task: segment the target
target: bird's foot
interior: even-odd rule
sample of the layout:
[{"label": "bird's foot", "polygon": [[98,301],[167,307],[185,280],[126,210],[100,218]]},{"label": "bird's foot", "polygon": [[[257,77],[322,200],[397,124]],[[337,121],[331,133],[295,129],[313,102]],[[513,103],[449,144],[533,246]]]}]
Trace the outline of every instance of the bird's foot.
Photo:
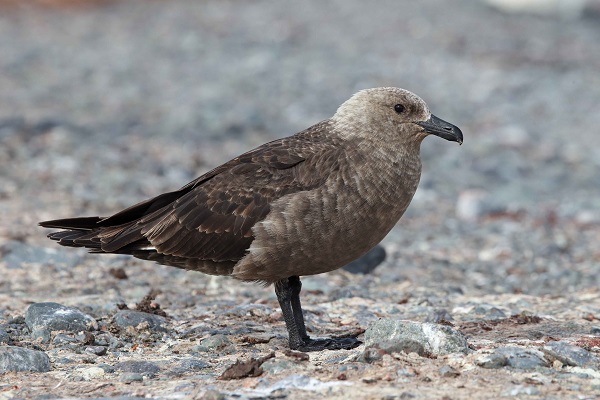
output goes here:
[{"label": "bird's foot", "polygon": [[313,339],[307,337],[302,339],[302,341],[294,346],[290,346],[295,350],[306,352],[329,350],[338,350],[342,349],[347,350],[352,349],[363,343],[354,337],[333,338]]}]

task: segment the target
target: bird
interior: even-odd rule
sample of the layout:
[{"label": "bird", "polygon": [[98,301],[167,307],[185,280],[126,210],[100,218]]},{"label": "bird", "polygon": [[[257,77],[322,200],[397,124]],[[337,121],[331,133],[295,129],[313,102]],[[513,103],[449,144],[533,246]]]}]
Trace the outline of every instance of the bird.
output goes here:
[{"label": "bird", "polygon": [[421,175],[420,144],[430,134],[461,144],[464,136],[459,128],[433,115],[424,101],[410,91],[393,86],[359,90],[340,106],[333,116],[291,136],[274,140],[253,149],[213,169],[177,190],[161,194],[127,208],[108,217],[77,217],[40,222],[41,227],[59,229],[47,236],[62,246],[87,248],[92,253],[123,254],[169,266],[215,275],[222,275],[273,286],[288,333],[289,348],[303,352],[355,348],[362,343],[357,337],[311,338],[307,333],[300,299],[301,277],[333,271],[362,256],[382,240],[402,216],[415,194]]}]

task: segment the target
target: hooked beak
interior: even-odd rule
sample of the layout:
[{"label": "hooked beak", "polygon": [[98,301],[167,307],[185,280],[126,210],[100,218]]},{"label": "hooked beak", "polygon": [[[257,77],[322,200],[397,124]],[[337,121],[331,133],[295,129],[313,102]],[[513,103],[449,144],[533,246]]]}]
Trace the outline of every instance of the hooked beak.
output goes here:
[{"label": "hooked beak", "polygon": [[450,141],[454,141],[460,144],[464,143],[463,142],[463,136],[462,132],[458,127],[443,120],[437,117],[432,114],[428,120],[420,122],[416,122],[416,124],[422,126],[427,133],[435,135]]}]

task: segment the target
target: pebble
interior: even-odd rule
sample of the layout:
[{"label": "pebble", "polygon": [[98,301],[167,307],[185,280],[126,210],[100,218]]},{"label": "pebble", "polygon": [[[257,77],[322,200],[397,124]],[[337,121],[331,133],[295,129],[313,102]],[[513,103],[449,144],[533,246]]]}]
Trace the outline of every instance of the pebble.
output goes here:
[{"label": "pebble", "polygon": [[490,369],[496,369],[504,367],[508,364],[508,360],[505,355],[496,353],[487,354],[480,356],[475,360],[475,364],[483,368]]},{"label": "pebble", "polygon": [[115,365],[115,369],[123,372],[140,374],[151,378],[155,376],[160,372],[160,367],[155,363],[147,361],[123,361]]},{"label": "pebble", "polygon": [[0,344],[8,344],[12,341],[11,340],[9,335],[4,328],[0,327]]},{"label": "pebble", "polygon": [[0,372],[23,372],[27,371],[32,372],[48,372],[50,369],[50,361],[48,356],[44,352],[35,350],[12,346],[0,346]]},{"label": "pebble", "polygon": [[123,373],[119,378],[120,381],[124,383],[141,382],[143,381],[143,377],[141,374],[137,373]]},{"label": "pebble", "polygon": [[350,263],[343,267],[343,269],[353,274],[362,274],[364,275],[369,274],[379,265],[386,259],[386,253],[385,249],[381,245],[377,245],[367,253],[358,259]]},{"label": "pebble", "polygon": [[507,314],[500,309],[494,306],[486,304],[483,304],[476,306],[472,313],[473,314],[482,319],[489,320],[497,320],[507,318]]},{"label": "pebble", "polygon": [[570,366],[587,367],[594,366],[598,369],[599,363],[598,358],[588,351],[582,348],[563,341],[557,341],[553,342],[550,342],[543,346],[543,352],[552,360],[559,360],[562,364]]},{"label": "pebble", "polygon": [[535,396],[540,394],[540,390],[537,387],[528,385],[517,385],[507,389],[507,390],[502,393],[503,396],[512,397],[519,397],[524,395],[527,396]]},{"label": "pebble", "polygon": [[495,349],[495,353],[506,358],[506,365],[518,369],[530,369],[540,367],[547,367],[551,365],[545,360],[542,352],[535,349],[528,348],[508,347]]},{"label": "pebble", "polygon": [[371,324],[367,329],[365,333],[365,340],[366,348],[375,347],[391,353],[404,351],[406,353],[414,352],[422,356],[436,356],[454,353],[466,353],[469,351],[466,339],[462,333],[455,329],[449,326],[429,323],[422,323],[411,321],[387,319],[382,319]]},{"label": "pebble", "polygon": [[100,356],[102,356],[106,354],[107,352],[107,347],[105,346],[89,346],[85,348],[85,351],[88,353],[94,354]]},{"label": "pebble", "polygon": [[166,373],[170,376],[180,376],[186,373],[192,372],[208,368],[210,368],[210,364],[200,359],[193,358],[191,359],[186,359],[179,362],[174,368],[171,369]]},{"label": "pebble", "polygon": [[141,324],[147,323],[147,326],[150,331],[159,332],[164,332],[167,330],[164,326],[167,322],[166,318],[158,315],[138,311],[130,310],[119,310],[114,317],[114,323],[121,328],[136,327]]},{"label": "pebble", "polygon": [[456,369],[448,365],[443,365],[438,371],[441,377],[449,377],[454,378],[459,376],[461,374]]},{"label": "pebble", "polygon": [[290,371],[299,364],[288,360],[283,360],[272,358],[263,363],[261,366],[263,370],[272,374],[278,374],[283,372]]},{"label": "pebble", "polygon": [[436,324],[442,321],[452,321],[454,320],[450,313],[446,310],[444,309],[440,309],[438,310],[434,310],[428,313],[428,314],[425,319],[425,322],[432,323],[436,323]]},{"label": "pebble", "polygon": [[104,369],[101,368],[97,366],[91,366],[93,367],[84,368],[77,370],[81,377],[82,377],[86,380],[91,380],[101,378],[105,373]]},{"label": "pebble", "polygon": [[25,321],[30,330],[33,338],[40,338],[45,342],[49,341],[51,332],[56,331],[66,331],[73,332],[88,331],[93,329],[97,329],[97,323],[95,319],[75,308],[69,307],[57,303],[49,302],[44,303],[35,303],[29,306],[25,314]]},{"label": "pebble", "polygon": [[217,334],[202,340],[198,345],[193,348],[194,351],[203,352],[211,352],[217,350],[221,350],[227,347],[231,346],[232,342],[230,340],[226,335],[221,334]]},{"label": "pebble", "polygon": [[224,400],[227,398],[226,395],[216,390],[210,389],[205,392],[204,393],[201,398],[204,400]]}]

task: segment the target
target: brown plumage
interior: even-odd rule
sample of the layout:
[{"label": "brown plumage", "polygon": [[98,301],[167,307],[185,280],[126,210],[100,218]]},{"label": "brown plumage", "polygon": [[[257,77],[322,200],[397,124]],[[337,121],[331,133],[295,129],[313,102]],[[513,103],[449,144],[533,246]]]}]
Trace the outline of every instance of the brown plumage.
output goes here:
[{"label": "brown plumage", "polygon": [[306,335],[299,298],[300,286],[299,276],[317,274],[337,269],[367,252],[385,236],[406,210],[417,188],[421,170],[419,154],[420,143],[430,133],[462,144],[462,133],[458,128],[432,115],[423,101],[411,92],[397,88],[377,88],[360,91],[342,105],[333,117],[292,136],[267,143],[216,168],[179,189],[139,203],[107,218],[94,217],[65,219],[42,222],[41,226],[65,230],[49,234],[50,238],[65,246],[90,248],[91,252],[125,254],[171,266],[217,275],[230,275],[239,279],[274,284],[290,336],[290,347],[306,351],[355,347],[359,342],[354,338],[313,340]]}]

